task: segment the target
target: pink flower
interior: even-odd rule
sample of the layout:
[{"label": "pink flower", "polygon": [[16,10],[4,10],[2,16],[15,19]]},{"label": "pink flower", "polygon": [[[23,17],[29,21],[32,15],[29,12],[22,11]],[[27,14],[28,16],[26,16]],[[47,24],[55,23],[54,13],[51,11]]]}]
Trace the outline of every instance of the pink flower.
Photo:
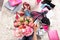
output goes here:
[{"label": "pink flower", "polygon": [[22,38],[21,39],[25,36],[21,33],[23,32],[17,28],[14,30],[14,36],[18,38]]},{"label": "pink flower", "polygon": [[27,26],[24,33],[25,36],[29,36],[32,35],[33,31],[33,29],[32,28]]},{"label": "pink flower", "polygon": [[30,21],[29,26],[33,28],[34,24],[35,23],[31,22]]},{"label": "pink flower", "polygon": [[16,17],[14,18],[18,19],[19,18],[18,13],[16,13]]}]

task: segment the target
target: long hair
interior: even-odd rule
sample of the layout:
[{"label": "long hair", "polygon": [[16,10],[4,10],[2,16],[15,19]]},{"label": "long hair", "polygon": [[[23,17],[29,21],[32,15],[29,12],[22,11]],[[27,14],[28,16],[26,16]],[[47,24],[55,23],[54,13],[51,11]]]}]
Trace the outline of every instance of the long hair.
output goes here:
[{"label": "long hair", "polygon": [[[26,2],[24,2],[23,5],[23,9],[24,11],[26,5],[28,7],[29,6],[28,10],[32,10],[31,9],[30,5]],[[24,7],[24,5],[25,5],[25,6]]]},{"label": "long hair", "polygon": [[47,24],[45,25],[50,25],[50,21],[47,17],[43,17],[41,21],[41,22]]}]

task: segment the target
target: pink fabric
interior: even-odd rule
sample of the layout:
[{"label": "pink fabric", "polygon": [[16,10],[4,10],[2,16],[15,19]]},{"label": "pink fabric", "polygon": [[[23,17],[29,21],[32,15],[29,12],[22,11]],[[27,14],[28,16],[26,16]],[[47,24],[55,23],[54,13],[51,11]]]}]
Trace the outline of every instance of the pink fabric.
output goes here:
[{"label": "pink fabric", "polygon": [[43,28],[46,32],[48,30],[48,26],[46,25],[44,25]]},{"label": "pink fabric", "polygon": [[8,0],[11,6],[15,6],[23,2],[21,1],[23,0]]},{"label": "pink fabric", "polygon": [[41,0],[37,0],[37,4],[39,4]]},{"label": "pink fabric", "polygon": [[[43,17],[40,12],[38,13],[36,11],[32,11],[32,15],[33,15],[34,20],[37,18],[37,19],[40,19],[43,18]],[[38,16],[39,16],[39,17]],[[38,18],[37,17],[38,17]]]},{"label": "pink fabric", "polygon": [[58,35],[57,30],[49,30],[48,32],[49,40],[59,40],[59,39]]}]

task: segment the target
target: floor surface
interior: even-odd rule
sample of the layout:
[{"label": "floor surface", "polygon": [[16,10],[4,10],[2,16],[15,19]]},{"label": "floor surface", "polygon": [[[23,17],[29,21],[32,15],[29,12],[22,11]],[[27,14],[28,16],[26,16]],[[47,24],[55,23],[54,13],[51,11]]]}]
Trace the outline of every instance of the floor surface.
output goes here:
[{"label": "floor surface", "polygon": [[[7,13],[0,13],[0,40],[18,40],[13,36],[13,32],[10,28],[12,27],[13,29],[13,25],[14,17],[15,15]],[[50,30],[57,30],[58,32],[59,38],[60,36],[60,0],[52,0],[52,3],[56,5],[56,7],[52,10],[53,12],[53,16],[49,18],[51,22],[51,25]],[[49,40],[48,35],[47,33],[44,33],[44,37],[43,35],[41,40]],[[30,2],[33,7],[34,2],[33,4],[33,1],[35,0],[31,1]],[[39,10],[38,6],[36,10],[38,11]],[[0,6],[2,3],[1,2],[2,0],[0,2]],[[26,1],[28,0],[24,0]],[[7,0],[5,0],[5,1],[6,1]]]}]

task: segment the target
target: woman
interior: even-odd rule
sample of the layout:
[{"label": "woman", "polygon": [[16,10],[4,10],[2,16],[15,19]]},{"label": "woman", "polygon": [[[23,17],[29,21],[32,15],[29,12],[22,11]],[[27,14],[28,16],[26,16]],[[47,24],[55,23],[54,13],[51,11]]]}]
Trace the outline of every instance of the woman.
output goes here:
[{"label": "woman", "polygon": [[24,2],[23,5],[23,9],[26,16],[30,16],[31,18],[31,14],[29,13],[31,13],[31,9],[30,5],[26,2]]}]

